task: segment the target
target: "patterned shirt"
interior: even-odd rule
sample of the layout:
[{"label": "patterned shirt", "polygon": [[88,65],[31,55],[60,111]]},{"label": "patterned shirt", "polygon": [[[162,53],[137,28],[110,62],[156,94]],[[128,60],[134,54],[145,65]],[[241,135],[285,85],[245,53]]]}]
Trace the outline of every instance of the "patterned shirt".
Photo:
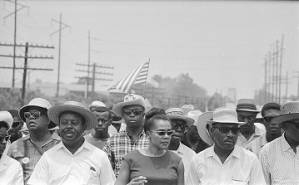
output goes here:
[{"label": "patterned shirt", "polygon": [[104,149],[107,153],[107,148],[111,149],[111,151],[114,155],[114,160],[111,161],[115,163],[114,164],[115,169],[114,169],[116,177],[118,176],[121,164],[123,160],[125,155],[129,154],[128,153],[137,149],[141,149],[145,148],[149,146],[149,140],[144,131],[143,130],[139,136],[139,139],[135,141],[129,136],[128,137],[127,131],[121,131],[121,132],[113,136],[108,139],[107,144],[104,148]]},{"label": "patterned shirt", "polygon": [[299,185],[299,146],[296,147],[297,152],[296,154],[286,140],[284,134],[264,146],[260,152],[260,159],[262,166],[267,185]]},{"label": "patterned shirt", "polygon": [[41,157],[44,152],[51,148],[55,145],[60,142],[60,138],[57,135],[53,134],[49,141],[42,145],[41,149],[35,144],[32,141],[29,136],[25,136],[25,137],[19,139],[12,143],[8,150],[8,155],[13,158],[19,161],[22,166],[24,175],[24,180],[26,185],[28,183],[27,182],[34,169],[35,166]]}]

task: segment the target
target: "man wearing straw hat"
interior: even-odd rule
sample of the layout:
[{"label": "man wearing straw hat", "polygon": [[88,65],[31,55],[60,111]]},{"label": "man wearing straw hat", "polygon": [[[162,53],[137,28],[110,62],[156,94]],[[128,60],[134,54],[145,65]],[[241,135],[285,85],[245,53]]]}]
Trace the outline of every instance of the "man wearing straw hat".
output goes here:
[{"label": "man wearing straw hat", "polygon": [[231,185],[235,184],[258,185],[264,185],[265,183],[261,166],[259,161],[255,154],[241,147],[235,146],[239,131],[239,127],[246,123],[238,121],[236,111],[232,109],[221,108],[213,112],[213,118],[210,122],[211,127],[210,130],[211,136],[214,142],[214,145],[197,154],[192,160],[186,184],[191,185],[199,185],[197,184],[206,185]]},{"label": "man wearing straw hat", "polygon": [[9,129],[10,129],[13,122],[13,118],[11,114],[7,111],[0,111],[0,184],[3,185],[22,185],[24,184],[23,177],[23,173],[22,168],[19,162],[12,158],[7,155],[7,149],[9,142],[9,137],[7,134]]},{"label": "man wearing straw hat", "polygon": [[51,105],[46,99],[40,98],[33,98],[28,104],[24,106],[19,109],[19,114],[22,120],[25,122],[29,132],[29,135],[21,138],[12,143],[7,154],[20,162],[23,168],[25,185],[26,184],[35,166],[41,157],[43,153],[55,145],[60,142],[60,138],[53,134],[49,131],[50,121],[48,117],[47,112]]},{"label": "man wearing straw hat", "polygon": [[260,152],[260,158],[262,165],[266,181],[268,185],[295,185],[299,184],[299,156],[298,152],[299,146],[299,101],[293,101],[284,104],[281,108],[281,114],[272,120],[280,124],[281,127],[284,131],[283,135],[268,143],[264,146]]},{"label": "man wearing straw hat", "polygon": [[48,113],[49,117],[59,128],[58,132],[61,137],[62,142],[46,152],[44,154],[36,166],[28,184],[33,185],[69,185],[73,184],[80,185],[110,185],[114,184],[115,178],[113,171],[106,153],[87,142],[83,136],[84,131],[94,128],[97,123],[96,117],[83,105],[79,102],[72,101],[68,101],[63,104],[54,106],[50,108]]}]

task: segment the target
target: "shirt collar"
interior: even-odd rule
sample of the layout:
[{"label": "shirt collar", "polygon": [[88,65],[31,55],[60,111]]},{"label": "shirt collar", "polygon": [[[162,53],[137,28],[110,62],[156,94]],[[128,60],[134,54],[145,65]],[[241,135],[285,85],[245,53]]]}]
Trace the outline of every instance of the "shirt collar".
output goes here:
[{"label": "shirt collar", "polygon": [[71,154],[71,152],[67,149],[63,143],[64,142],[60,142],[58,145],[57,143],[57,150],[63,150],[70,154],[73,155],[75,155],[84,150],[92,150],[91,144],[89,144],[85,139],[83,143],[83,144],[81,145],[74,154]]},{"label": "shirt collar", "polygon": [[291,147],[287,141],[286,141],[285,137],[285,133],[283,133],[283,135],[281,137],[280,142],[281,140],[281,145],[284,152],[285,152],[291,149]]},{"label": "shirt collar", "polygon": [[[227,157],[229,158],[231,156],[238,158],[242,157],[241,156],[241,150],[239,146],[235,145],[233,150],[232,153]],[[206,157],[216,157],[216,153],[214,151],[214,147],[216,145],[213,145],[213,146],[208,148],[207,150]]]},{"label": "shirt collar", "polygon": [[[130,137],[128,134],[129,133],[125,130],[119,132],[120,135],[124,135]],[[146,135],[144,131],[145,130],[142,130],[139,135],[139,139],[140,138]]]}]

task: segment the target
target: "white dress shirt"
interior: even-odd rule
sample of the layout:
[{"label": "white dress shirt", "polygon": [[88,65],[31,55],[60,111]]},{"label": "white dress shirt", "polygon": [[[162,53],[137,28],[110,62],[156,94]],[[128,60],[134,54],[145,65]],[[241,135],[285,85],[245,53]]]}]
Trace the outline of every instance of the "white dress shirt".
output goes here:
[{"label": "white dress shirt", "polygon": [[62,142],[58,144],[51,149],[45,152],[37,164],[29,180],[28,184],[31,185],[98,185],[113,185],[115,181],[115,176],[108,158],[106,153],[85,141],[84,141],[83,145],[73,154],[64,146]]},{"label": "white dress shirt", "polygon": [[214,146],[212,146],[199,153],[192,159],[190,168],[187,179],[187,185],[265,185],[265,181],[262,170],[261,165],[258,159],[255,154],[241,147],[236,146],[232,152],[225,161],[223,164],[214,151]]},{"label": "white dress shirt", "polygon": [[3,185],[22,185],[24,184],[23,177],[23,171],[21,166],[19,162],[16,160],[10,157],[5,154],[3,154],[0,160],[0,184]]},{"label": "white dress shirt", "polygon": [[299,145],[296,149],[297,153],[295,153],[286,140],[284,134],[264,146],[260,152],[260,158],[262,166],[266,181],[268,185],[299,185],[299,156],[298,152],[299,150]]}]

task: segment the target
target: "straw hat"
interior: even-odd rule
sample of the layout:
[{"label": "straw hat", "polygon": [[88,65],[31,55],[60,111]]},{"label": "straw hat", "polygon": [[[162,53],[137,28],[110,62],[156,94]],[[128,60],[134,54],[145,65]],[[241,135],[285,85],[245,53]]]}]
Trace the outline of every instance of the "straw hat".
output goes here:
[{"label": "straw hat", "polygon": [[170,120],[174,119],[178,119],[183,120],[187,123],[187,126],[189,126],[193,125],[194,121],[195,120],[184,115],[184,113],[182,109],[180,108],[170,108],[165,111],[166,113],[166,114]]},{"label": "straw hat", "polygon": [[20,108],[19,113],[20,116],[23,121],[26,122],[26,120],[24,116],[24,112],[26,112],[30,109],[32,108],[36,108],[48,110],[51,106],[51,104],[46,99],[40,98],[35,98],[33,99],[26,105]]},{"label": "straw hat", "polygon": [[214,143],[211,137],[207,128],[207,125],[210,124],[211,121],[213,117],[213,112],[211,111],[207,111],[209,112],[205,112],[199,116],[198,120],[196,121],[196,125],[198,132],[199,135],[203,141],[209,145],[212,145]]},{"label": "straw hat", "polygon": [[218,108],[220,109],[216,109],[213,113],[213,118],[212,122],[215,123],[231,124],[235,124],[242,125],[246,123],[244,122],[239,122],[238,119],[237,112],[235,110],[226,108]]},{"label": "straw hat", "polygon": [[57,105],[52,107],[48,110],[48,115],[49,119],[55,123],[57,125],[59,125],[59,118],[60,114],[64,112],[69,111],[77,113],[83,117],[85,121],[86,127],[87,125],[86,131],[95,127],[97,123],[97,120],[94,114],[89,111],[82,103],[74,101],[66,101],[65,103],[61,105]]},{"label": "straw hat", "polygon": [[114,109],[112,109],[114,113],[115,113],[119,116],[123,115],[122,114],[122,111],[123,107],[133,105],[137,105],[142,106],[145,110],[146,106],[145,104],[145,100],[142,96],[134,94],[129,94],[124,97],[124,101],[116,104],[113,108]]},{"label": "straw hat", "polygon": [[297,119],[299,119],[299,101],[292,101],[284,104],[281,108],[281,114],[273,119],[273,121],[280,123],[282,123],[286,121]]}]

